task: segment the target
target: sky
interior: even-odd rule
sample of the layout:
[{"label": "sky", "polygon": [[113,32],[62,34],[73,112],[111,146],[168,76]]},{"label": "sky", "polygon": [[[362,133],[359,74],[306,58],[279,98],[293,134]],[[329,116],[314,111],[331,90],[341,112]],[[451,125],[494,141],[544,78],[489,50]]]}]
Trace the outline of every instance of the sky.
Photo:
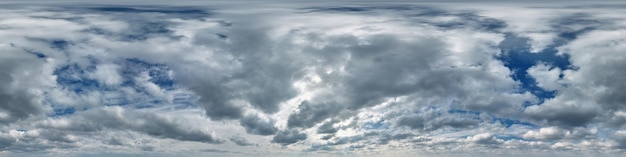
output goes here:
[{"label": "sky", "polygon": [[626,43],[626,3],[615,1],[553,1],[542,3],[525,3],[521,1],[395,1],[391,2],[359,1],[175,1],[109,1],[105,2],[65,0],[53,1],[0,1],[0,156],[68,156],[72,157],[145,156],[215,157],[282,156],[330,157],[343,156],[444,157],[599,156],[621,156],[626,153]]}]

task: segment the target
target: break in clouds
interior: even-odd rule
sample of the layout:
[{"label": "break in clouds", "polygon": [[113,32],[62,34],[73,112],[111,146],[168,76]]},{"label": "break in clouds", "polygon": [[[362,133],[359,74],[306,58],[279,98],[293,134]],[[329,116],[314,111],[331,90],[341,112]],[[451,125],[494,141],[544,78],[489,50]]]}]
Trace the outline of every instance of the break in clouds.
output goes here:
[{"label": "break in clouds", "polygon": [[143,4],[94,4],[80,3],[17,4],[4,2],[0,8],[0,156],[11,156],[256,156],[551,156],[620,155],[626,150],[626,38],[626,22],[624,5],[555,2],[542,5],[526,5],[519,3],[283,3],[266,4],[257,2],[239,3],[215,2],[147,5]]}]

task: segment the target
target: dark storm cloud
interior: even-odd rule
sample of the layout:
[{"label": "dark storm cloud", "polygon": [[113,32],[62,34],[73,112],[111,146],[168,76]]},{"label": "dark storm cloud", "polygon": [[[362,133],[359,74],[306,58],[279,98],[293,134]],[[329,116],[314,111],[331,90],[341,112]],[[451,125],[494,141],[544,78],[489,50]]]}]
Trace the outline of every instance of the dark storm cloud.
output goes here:
[{"label": "dark storm cloud", "polygon": [[273,143],[277,143],[283,145],[283,146],[288,145],[307,139],[307,137],[308,137],[306,133],[303,133],[297,130],[286,130],[278,132],[274,137],[273,137],[271,142]]}]

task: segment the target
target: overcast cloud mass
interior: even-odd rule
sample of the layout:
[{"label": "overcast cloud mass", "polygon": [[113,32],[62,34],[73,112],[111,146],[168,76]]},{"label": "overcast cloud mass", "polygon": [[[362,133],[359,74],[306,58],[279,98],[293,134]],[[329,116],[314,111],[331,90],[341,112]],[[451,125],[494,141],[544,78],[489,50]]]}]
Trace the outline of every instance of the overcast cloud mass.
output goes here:
[{"label": "overcast cloud mass", "polygon": [[0,156],[273,156],[428,156],[447,157],[468,156],[621,156],[626,153],[626,32],[626,3],[570,1],[528,4],[514,1],[498,2],[485,1],[467,2],[266,2],[138,1],[127,3],[121,1],[92,3],[77,1],[41,2],[36,1],[16,2],[1,1],[0,6]]}]

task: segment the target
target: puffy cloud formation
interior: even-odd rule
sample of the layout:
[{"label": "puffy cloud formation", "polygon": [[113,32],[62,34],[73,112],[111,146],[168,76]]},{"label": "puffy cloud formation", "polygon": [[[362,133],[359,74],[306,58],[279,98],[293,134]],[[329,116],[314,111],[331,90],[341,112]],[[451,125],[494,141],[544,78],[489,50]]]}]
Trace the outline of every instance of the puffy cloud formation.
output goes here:
[{"label": "puffy cloud formation", "polygon": [[470,5],[466,3],[332,3],[309,4],[284,2],[270,5],[253,2],[249,4],[186,1],[180,4],[156,1],[154,5],[113,2],[117,5],[63,1],[37,5],[26,2],[0,4],[0,156],[346,156],[520,156],[581,156],[585,154],[618,156],[626,150],[626,86],[626,52],[626,18],[622,17],[623,6],[606,2],[601,5],[591,5],[581,2],[565,5],[555,2],[542,6],[520,5],[514,3]]}]

